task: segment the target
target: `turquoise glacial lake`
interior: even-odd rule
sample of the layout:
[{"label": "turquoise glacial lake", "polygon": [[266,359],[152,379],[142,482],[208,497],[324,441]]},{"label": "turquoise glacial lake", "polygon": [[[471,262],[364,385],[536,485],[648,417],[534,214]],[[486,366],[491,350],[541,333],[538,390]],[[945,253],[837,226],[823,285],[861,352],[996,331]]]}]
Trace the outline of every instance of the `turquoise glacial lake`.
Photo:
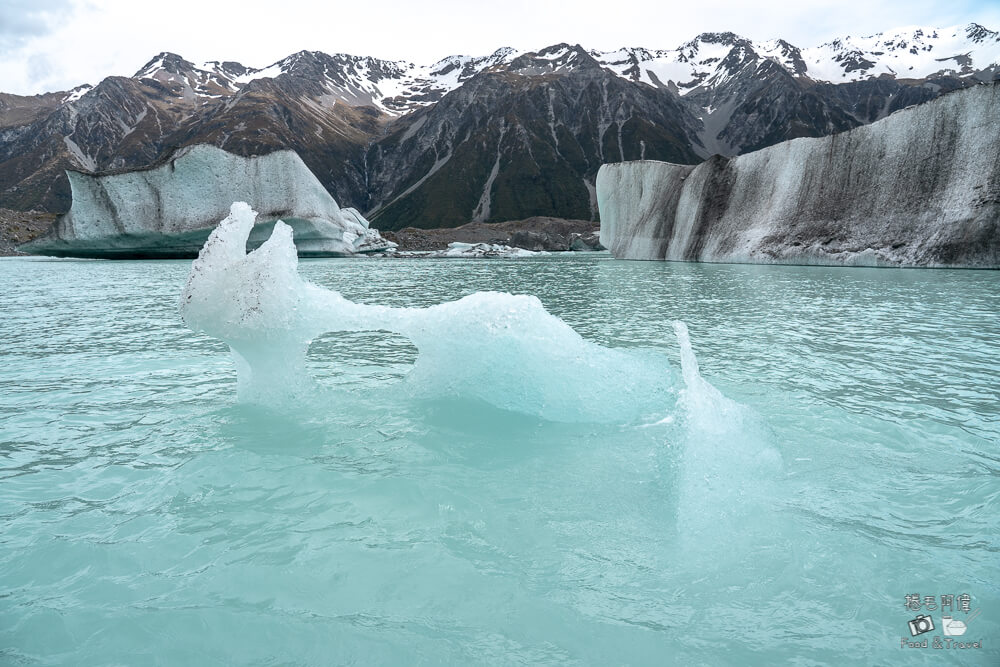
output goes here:
[{"label": "turquoise glacial lake", "polygon": [[[382,331],[327,334],[311,343],[307,363],[313,387],[303,401],[267,406],[237,401],[236,370],[226,344],[185,328],[177,307],[191,262],[122,262],[7,258],[0,264],[0,663],[55,665],[356,665],[471,664],[691,665],[1000,664],[1000,272],[714,265],[615,261],[605,254],[570,254],[517,260],[305,260],[300,274],[359,303],[427,307],[486,289],[533,296],[590,342],[634,354],[662,377],[666,401],[617,419],[590,420],[584,407],[557,420],[488,403],[458,387],[435,399],[398,391],[420,353],[407,338]],[[519,364],[534,363],[539,383],[587,368],[588,358],[550,364],[512,353],[495,364],[508,383]],[[683,375],[673,321],[686,322],[704,384],[696,397]],[[623,380],[585,398],[591,407],[620,405],[634,388]],[[510,385],[512,395],[532,396],[533,387]]]}]

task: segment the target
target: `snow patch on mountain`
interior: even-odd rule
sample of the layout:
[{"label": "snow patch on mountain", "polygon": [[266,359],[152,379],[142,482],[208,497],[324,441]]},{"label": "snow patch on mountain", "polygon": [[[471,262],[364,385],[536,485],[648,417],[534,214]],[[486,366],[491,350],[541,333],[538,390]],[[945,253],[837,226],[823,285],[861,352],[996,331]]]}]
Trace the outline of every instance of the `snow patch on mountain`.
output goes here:
[{"label": "snow patch on mountain", "polygon": [[859,80],[888,74],[898,78],[923,79],[939,74],[966,76],[1000,62],[1000,34],[988,30],[977,24],[942,29],[909,27],[861,38],[846,37],[814,48],[803,50],[803,57],[809,69],[809,76],[813,79],[838,83]]},{"label": "snow patch on mountain", "polygon": [[61,103],[64,104],[75,102],[80,99],[94,87],[89,84],[83,84],[69,91],[66,96],[62,99]]}]

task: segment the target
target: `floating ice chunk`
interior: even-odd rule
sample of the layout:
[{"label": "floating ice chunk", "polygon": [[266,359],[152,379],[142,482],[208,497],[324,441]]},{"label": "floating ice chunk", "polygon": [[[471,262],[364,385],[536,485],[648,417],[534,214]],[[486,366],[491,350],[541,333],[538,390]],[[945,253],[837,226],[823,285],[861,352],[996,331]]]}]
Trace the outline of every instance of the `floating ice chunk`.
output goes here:
[{"label": "floating ice chunk", "polygon": [[451,242],[446,250],[429,253],[427,257],[494,258],[518,258],[545,255],[549,253],[542,251],[530,251],[525,249],[499,244]]},{"label": "floating ice chunk", "polygon": [[370,226],[370,222],[358,211],[351,207],[340,208],[341,216],[352,226],[354,233],[351,239],[354,248],[354,252],[359,253],[390,251],[396,248],[397,244],[382,238],[378,231]]},{"label": "floating ice chunk", "polygon": [[584,339],[567,324],[547,312],[537,297],[494,292],[479,292],[455,301],[422,308],[399,308],[353,303],[339,294],[304,281],[297,272],[297,258],[290,228],[278,221],[269,240],[248,255],[244,248],[256,214],[245,203],[234,203],[228,217],[213,231],[193,266],[182,295],[181,314],[189,327],[228,342],[237,361],[239,398],[244,401],[271,403],[301,397],[311,386],[304,359],[310,342],[323,333],[337,331],[389,331],[409,337],[420,353],[405,381],[405,389],[416,397],[478,399],[500,408],[560,421],[633,421],[649,414],[664,413],[674,403],[673,374],[664,357],[656,352],[606,348]]},{"label": "floating ice chunk", "polygon": [[742,407],[727,398],[701,376],[698,362],[691,345],[687,325],[681,321],[674,321],[672,325],[679,344],[682,375],[685,387],[682,396],[688,410],[689,418],[703,423],[702,426],[707,428],[715,424],[731,423],[732,419],[718,420],[718,413],[725,412],[739,411]]},{"label": "floating ice chunk", "polygon": [[405,379],[391,387],[405,398],[478,400],[502,409],[563,422],[602,422],[662,428],[670,446],[661,451],[671,459],[667,467],[676,470],[677,522],[680,545],[696,554],[703,544],[712,550],[723,538],[734,555],[755,541],[771,539],[771,522],[756,520],[770,508],[770,484],[781,465],[781,457],[771,445],[767,429],[749,409],[729,399],[702,377],[683,322],[673,325],[680,345],[683,382],[679,387],[665,356],[655,351],[607,348],[586,340],[563,321],[547,312],[537,297],[482,291],[457,300],[424,308],[400,308],[354,303],[336,292],[305,282],[299,275],[291,228],[278,221],[269,240],[247,255],[246,239],[254,225],[255,214],[247,204],[235,203],[226,219],[214,230],[192,267],[181,301],[182,316],[189,327],[229,343],[236,361],[239,400],[295,411],[344,408],[355,396],[330,390],[319,393],[304,363],[310,341],[323,333],[339,331],[387,331],[406,336],[418,350],[417,360]]},{"label": "floating ice chunk", "polygon": [[728,398],[701,376],[685,323],[677,321],[672,324],[679,344],[684,388],[679,392],[678,411],[683,420],[677,512],[679,530],[686,548],[697,551],[701,544],[718,544],[718,539],[725,539],[736,549],[740,540],[761,536],[755,519],[769,509],[771,483],[782,467],[781,454],[770,444],[771,436],[766,427],[750,409]]}]

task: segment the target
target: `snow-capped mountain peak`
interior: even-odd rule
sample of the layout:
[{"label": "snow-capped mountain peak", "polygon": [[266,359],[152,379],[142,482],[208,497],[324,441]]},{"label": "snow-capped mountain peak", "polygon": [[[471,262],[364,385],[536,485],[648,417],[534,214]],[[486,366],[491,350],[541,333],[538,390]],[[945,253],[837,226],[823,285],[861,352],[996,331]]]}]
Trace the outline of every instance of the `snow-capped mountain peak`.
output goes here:
[{"label": "snow-capped mountain peak", "polygon": [[800,49],[782,39],[777,39],[765,42],[759,45],[757,49],[760,55],[777,63],[790,72],[796,75],[804,75],[807,71],[807,66],[804,60]]},{"label": "snow-capped mountain peak", "polygon": [[940,29],[919,27],[907,27],[859,38],[847,37],[803,51],[809,75],[813,79],[838,83],[875,77],[885,74],[904,79],[919,79],[948,74],[964,76],[995,66],[1000,59],[1000,35],[977,24]]},{"label": "snow-capped mountain peak", "polygon": [[523,53],[509,62],[507,67],[510,71],[527,76],[538,76],[584,68],[584,69],[602,66],[594,57],[579,45],[560,43],[532,52]]},{"label": "snow-capped mountain peak", "polygon": [[505,46],[486,56],[478,57],[458,55],[447,57],[430,65],[423,66],[404,61],[392,61],[340,53],[332,55],[316,51],[298,51],[264,68],[251,68],[232,61],[212,61],[196,65],[176,54],[164,52],[153,58],[133,76],[137,79],[152,79],[173,87],[177,96],[184,98],[214,98],[232,95],[254,81],[286,75],[313,83],[313,92],[350,105],[372,105],[389,114],[396,115],[430,104],[478,73],[494,67],[506,65],[521,53]]},{"label": "snow-capped mountain peak", "polygon": [[765,60],[778,64],[792,75],[823,82],[846,83],[886,75],[902,79],[922,79],[937,76],[971,76],[979,73],[985,78],[993,78],[1000,69],[1000,34],[976,24],[943,29],[908,27],[860,38],[847,37],[814,47],[802,49],[781,39],[757,43],[730,32],[703,34],[673,50],[626,49],[610,52],[590,52],[601,64],[626,78],[656,86],[673,88],[683,95],[696,89],[723,83],[741,68]]},{"label": "snow-capped mountain peak", "polygon": [[706,32],[670,51],[634,47],[605,52],[584,50],[580,45],[558,44],[528,53],[505,47],[485,56],[451,55],[429,65],[315,51],[300,51],[259,70],[231,61],[211,61],[197,66],[174,53],[160,53],[133,76],[138,79],[153,79],[170,88],[178,98],[194,101],[234,95],[253,81],[289,75],[308,83],[308,95],[325,97],[328,104],[371,105],[390,115],[399,115],[433,103],[478,73],[499,68],[526,76],[538,76],[602,66],[631,81],[673,90],[681,95],[722,85],[736,77],[775,63],[793,76],[822,82],[847,83],[886,75],[901,79],[930,79],[936,76],[973,76],[992,79],[1000,70],[1000,34],[975,23],[943,29],[910,26],[865,37],[846,37],[804,49],[781,39],[755,42],[732,32]]},{"label": "snow-capped mountain peak", "polygon": [[1000,42],[1000,34],[996,31],[992,31],[977,23],[970,23],[965,29],[966,35],[969,40],[975,43],[987,41]]}]

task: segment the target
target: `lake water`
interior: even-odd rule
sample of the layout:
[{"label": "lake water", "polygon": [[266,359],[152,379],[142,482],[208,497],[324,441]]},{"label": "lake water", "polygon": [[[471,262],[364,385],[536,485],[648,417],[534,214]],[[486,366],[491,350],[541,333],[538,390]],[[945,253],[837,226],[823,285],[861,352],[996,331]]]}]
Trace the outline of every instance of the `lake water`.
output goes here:
[{"label": "lake water", "polygon": [[[462,395],[420,399],[398,389],[419,354],[406,337],[382,332],[329,334],[313,343],[307,360],[317,386],[302,404],[266,407],[237,403],[235,368],[226,345],[185,328],[177,304],[191,262],[115,262],[9,258],[0,265],[0,664],[776,664],[999,664],[1000,638],[1000,272],[815,268],[624,262],[583,252],[522,260],[310,260],[299,265],[306,278],[362,303],[426,307],[485,289],[532,295],[589,341],[628,351],[663,373],[668,402],[619,419],[547,418]],[[702,377],[722,392],[699,411],[685,403],[674,320],[686,321]],[[964,636],[944,637],[941,605],[949,594],[953,619],[970,619]],[[614,405],[631,391],[626,383],[588,397],[591,406]],[[936,629],[913,638],[907,621],[929,614]],[[562,360],[542,371],[555,379],[571,370]]]}]

